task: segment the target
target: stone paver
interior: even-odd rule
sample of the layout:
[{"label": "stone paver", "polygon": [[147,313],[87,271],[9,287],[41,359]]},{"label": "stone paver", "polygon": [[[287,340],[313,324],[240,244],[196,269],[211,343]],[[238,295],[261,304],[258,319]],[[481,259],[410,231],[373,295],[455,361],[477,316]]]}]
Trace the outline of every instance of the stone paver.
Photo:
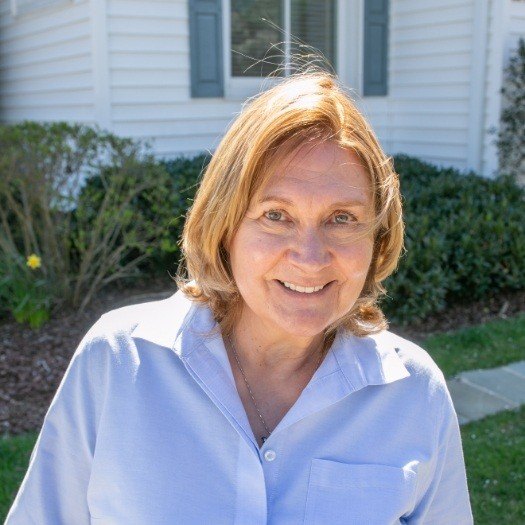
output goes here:
[{"label": "stone paver", "polygon": [[525,360],[524,360],[514,363],[513,363],[504,367],[503,368],[523,377],[525,380]]},{"label": "stone paver", "polygon": [[461,424],[480,419],[491,414],[517,407],[518,405],[482,389],[477,386],[462,381],[461,378],[453,378],[447,382],[448,387],[460,422]]},{"label": "stone paver", "polygon": [[512,403],[519,405],[525,402],[525,379],[519,375],[501,368],[497,368],[486,370],[476,370],[462,373],[459,377],[463,381],[469,384],[483,388],[498,395]]},{"label": "stone paver", "polygon": [[516,408],[525,403],[525,360],[501,367],[485,370],[476,370],[464,372],[446,382],[448,386],[458,417],[459,423],[464,424],[504,410]]}]

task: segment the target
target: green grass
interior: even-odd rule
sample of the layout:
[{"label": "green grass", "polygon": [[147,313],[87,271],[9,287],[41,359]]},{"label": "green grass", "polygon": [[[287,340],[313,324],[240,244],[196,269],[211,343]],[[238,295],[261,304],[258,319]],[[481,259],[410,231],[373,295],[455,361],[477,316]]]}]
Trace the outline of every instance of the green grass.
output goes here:
[{"label": "green grass", "polygon": [[28,433],[23,435],[11,437],[7,436],[0,437],[0,523],[3,523],[21,482],[27,469],[31,453],[37,438],[37,433]]},{"label": "green grass", "polygon": [[505,320],[492,321],[482,325],[458,330],[454,332],[435,335],[428,337],[422,345],[429,353],[447,377],[452,377],[460,372],[475,369],[483,369],[496,367],[525,359],[525,313]]},{"label": "green grass", "polygon": [[461,430],[469,488],[475,523],[479,525],[507,524],[512,525],[525,523],[525,499],[522,494],[525,483],[525,473],[523,467],[525,463],[525,405],[518,410],[506,411],[462,426]]}]

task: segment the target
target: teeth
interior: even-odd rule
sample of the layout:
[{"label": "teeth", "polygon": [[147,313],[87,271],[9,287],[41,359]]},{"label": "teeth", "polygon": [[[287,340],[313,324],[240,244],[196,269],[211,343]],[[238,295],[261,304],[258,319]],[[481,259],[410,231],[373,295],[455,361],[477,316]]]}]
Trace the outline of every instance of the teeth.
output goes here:
[{"label": "teeth", "polygon": [[313,287],[304,287],[298,286],[288,282],[281,281],[284,286],[295,291],[303,293],[313,293],[319,291],[324,288],[324,285]]}]

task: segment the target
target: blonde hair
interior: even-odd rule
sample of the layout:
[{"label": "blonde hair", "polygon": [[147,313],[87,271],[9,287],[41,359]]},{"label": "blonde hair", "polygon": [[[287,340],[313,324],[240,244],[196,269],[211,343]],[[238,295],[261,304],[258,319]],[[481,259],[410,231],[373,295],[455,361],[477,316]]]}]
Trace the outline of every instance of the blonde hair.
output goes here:
[{"label": "blonde hair", "polygon": [[208,305],[225,333],[231,333],[242,307],[242,299],[232,275],[227,249],[241,222],[252,198],[265,182],[277,162],[303,144],[329,141],[358,155],[369,176],[374,196],[375,218],[372,225],[374,244],[372,261],[360,296],[347,314],[325,330],[325,341],[332,341],[338,327],[344,327],[357,336],[365,336],[387,328],[387,322],[376,301],[386,291],[380,283],[395,270],[403,245],[403,226],[399,182],[391,161],[382,150],[370,126],[357,109],[334,75],[321,71],[295,74],[268,90],[249,100],[220,143],[207,167],[193,204],[187,216],[182,238],[182,249],[187,275],[179,271],[177,281],[179,288],[191,299]]}]

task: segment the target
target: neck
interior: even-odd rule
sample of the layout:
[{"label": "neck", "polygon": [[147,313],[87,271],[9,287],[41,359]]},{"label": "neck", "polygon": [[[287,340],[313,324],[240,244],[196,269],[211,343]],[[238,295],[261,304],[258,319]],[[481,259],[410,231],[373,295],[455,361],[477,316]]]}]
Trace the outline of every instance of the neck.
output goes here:
[{"label": "neck", "polygon": [[306,336],[295,336],[291,334],[277,333],[246,315],[242,314],[238,322],[234,327],[231,338],[245,368],[259,370],[273,371],[282,378],[293,375],[310,368],[313,363],[317,363],[323,346],[324,337],[322,333],[312,337]]}]

